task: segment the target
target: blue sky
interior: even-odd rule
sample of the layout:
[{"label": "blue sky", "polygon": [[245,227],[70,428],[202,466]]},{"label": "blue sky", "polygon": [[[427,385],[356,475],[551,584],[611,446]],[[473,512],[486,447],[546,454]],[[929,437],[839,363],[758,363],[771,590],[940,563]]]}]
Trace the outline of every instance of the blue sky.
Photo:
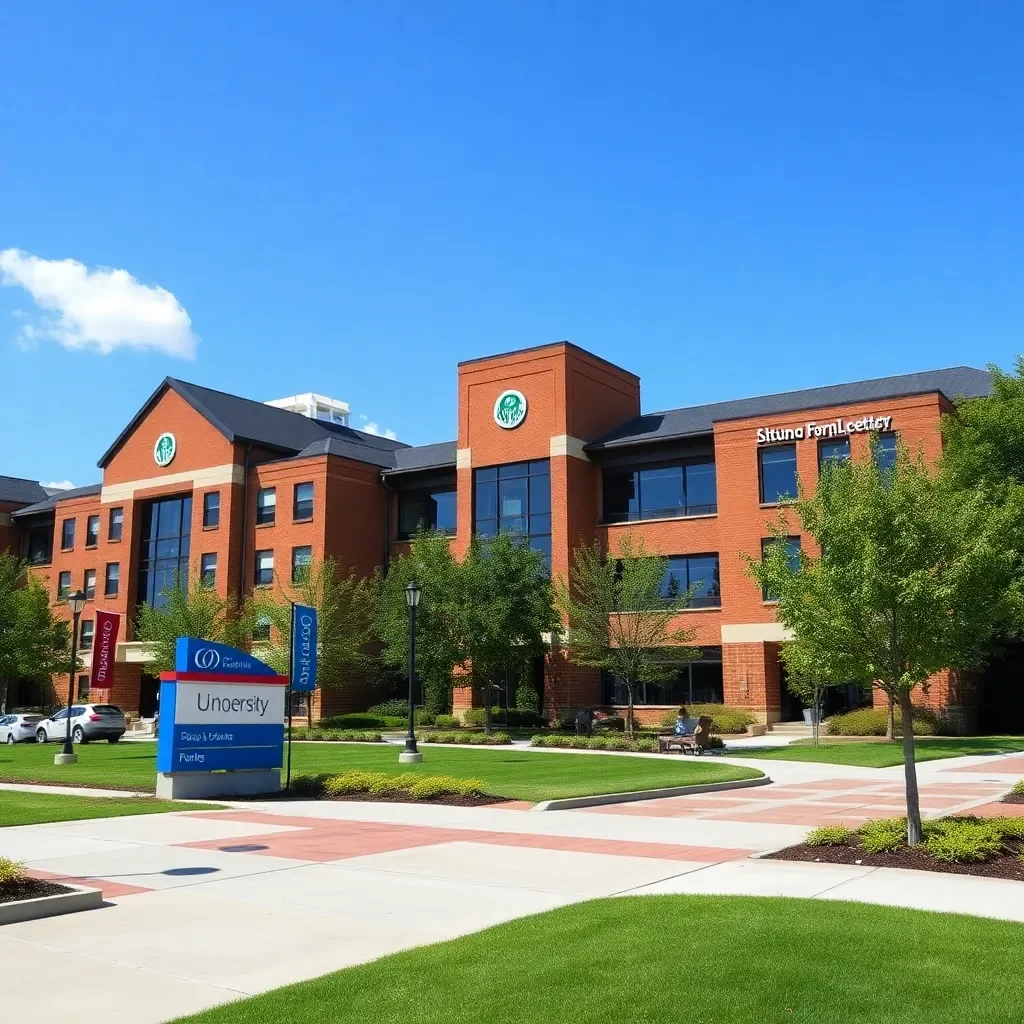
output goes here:
[{"label": "blue sky", "polygon": [[1024,7],[1018,3],[620,2],[413,2],[153,4],[35,0],[0,12],[0,249],[84,264],[49,281],[24,254],[8,254],[0,302],[0,473],[84,484],[99,479],[96,459],[165,374],[261,399],[314,389],[349,401],[354,411],[414,444],[453,438],[457,360],[567,338],[640,374],[646,411],[960,363],[1009,365],[1024,343]]}]

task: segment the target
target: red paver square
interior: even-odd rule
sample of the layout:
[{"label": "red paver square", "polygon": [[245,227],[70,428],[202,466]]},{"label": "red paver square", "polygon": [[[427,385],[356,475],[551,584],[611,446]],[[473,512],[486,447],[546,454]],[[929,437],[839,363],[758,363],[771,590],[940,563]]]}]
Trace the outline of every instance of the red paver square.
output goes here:
[{"label": "red paver square", "polygon": [[979,764],[967,767],[960,767],[945,769],[951,772],[994,773],[999,774],[1012,774],[1024,776],[1024,756],[1011,756],[1007,757],[994,757]]},{"label": "red paver square", "polygon": [[112,881],[98,877],[86,877],[72,876],[33,869],[28,869],[25,874],[35,879],[100,889],[104,899],[111,899],[141,893],[153,891],[149,888]]}]

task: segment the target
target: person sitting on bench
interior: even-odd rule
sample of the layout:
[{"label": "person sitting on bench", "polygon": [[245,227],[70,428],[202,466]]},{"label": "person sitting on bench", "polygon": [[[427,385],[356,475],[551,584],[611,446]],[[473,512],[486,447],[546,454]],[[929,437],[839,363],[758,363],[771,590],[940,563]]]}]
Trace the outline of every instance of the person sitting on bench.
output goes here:
[{"label": "person sitting on bench", "polygon": [[687,714],[687,710],[684,706],[679,708],[674,728],[674,734],[678,736],[688,736],[693,734],[693,726],[692,721]]}]

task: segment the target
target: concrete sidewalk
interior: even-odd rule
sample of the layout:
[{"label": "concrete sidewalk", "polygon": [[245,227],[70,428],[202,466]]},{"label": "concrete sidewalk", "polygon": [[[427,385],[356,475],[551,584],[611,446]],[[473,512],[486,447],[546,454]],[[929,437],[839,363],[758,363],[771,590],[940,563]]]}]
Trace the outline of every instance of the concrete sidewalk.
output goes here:
[{"label": "concrete sidewalk", "polygon": [[[798,842],[817,823],[899,813],[902,779],[891,769],[845,769],[836,766],[751,759],[742,763],[768,767],[781,781],[766,787],[580,810],[533,813],[521,805],[468,808],[395,803],[277,801],[236,803],[224,811],[132,816],[0,829],[0,854],[24,860],[38,876],[84,881],[102,888],[108,903],[103,909],[0,928],[0,953],[7,973],[19,981],[5,993],[4,1008],[12,1020],[57,1018],[67,1011],[67,998],[52,980],[60,976],[74,989],[74,1017],[83,1022],[149,1024],[421,944],[456,937],[504,921],[590,898],[659,892],[781,895],[855,900],[1024,921],[1024,884],[987,878],[757,859],[757,854]],[[928,814],[989,806],[1021,772],[1010,756],[1001,760],[970,758],[922,764],[922,797]]]}]

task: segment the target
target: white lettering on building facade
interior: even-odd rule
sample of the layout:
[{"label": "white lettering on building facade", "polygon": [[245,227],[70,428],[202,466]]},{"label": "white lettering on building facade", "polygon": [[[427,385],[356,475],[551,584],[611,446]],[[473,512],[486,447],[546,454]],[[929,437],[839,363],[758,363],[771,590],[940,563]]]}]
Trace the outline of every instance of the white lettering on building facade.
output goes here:
[{"label": "white lettering on building facade", "polygon": [[852,420],[846,420],[839,418],[822,423],[808,420],[803,426],[779,428],[758,427],[757,432],[757,445],[789,441],[843,437],[856,433],[873,432],[885,432],[890,430],[893,417],[871,415]]}]

